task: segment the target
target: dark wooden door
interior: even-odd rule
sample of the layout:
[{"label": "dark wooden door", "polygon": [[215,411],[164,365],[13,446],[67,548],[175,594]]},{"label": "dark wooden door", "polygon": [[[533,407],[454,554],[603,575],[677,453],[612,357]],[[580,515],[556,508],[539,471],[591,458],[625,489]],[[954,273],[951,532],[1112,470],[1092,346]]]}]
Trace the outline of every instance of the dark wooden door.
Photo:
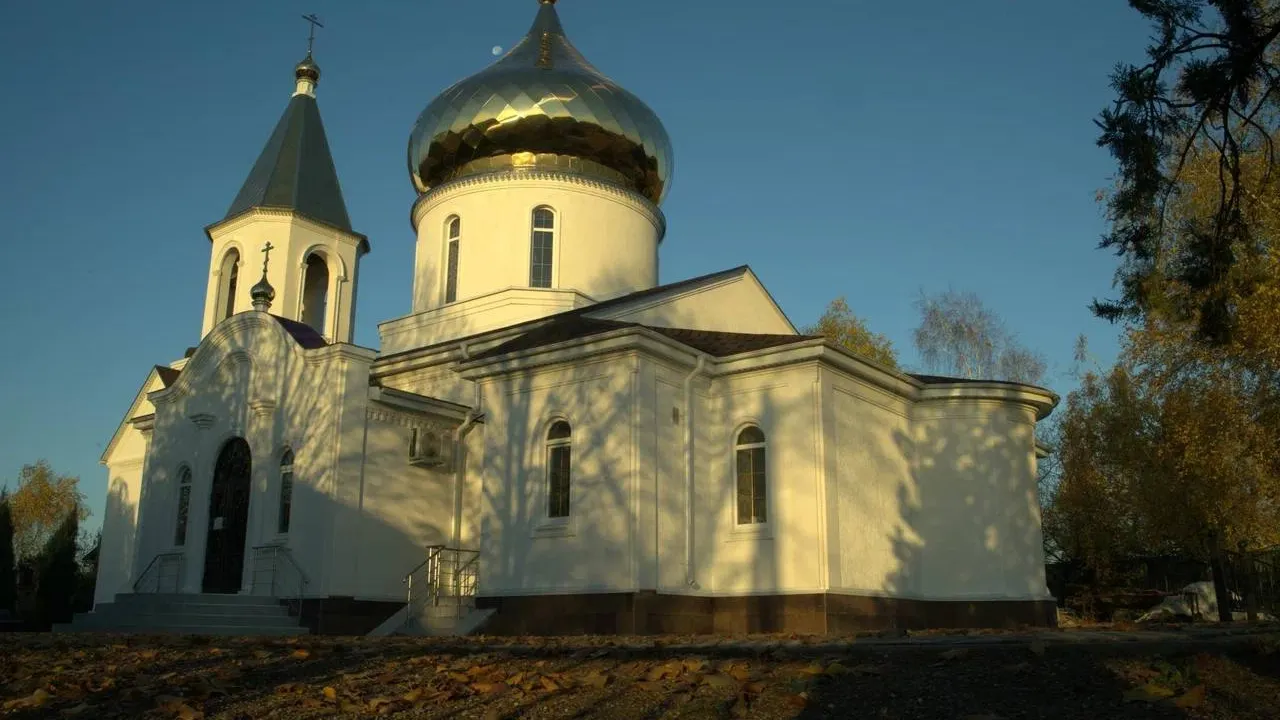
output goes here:
[{"label": "dark wooden door", "polygon": [[209,506],[209,519],[202,592],[211,593],[238,593],[241,586],[248,518],[251,466],[250,448],[243,438],[234,438],[225,444],[216,462]]}]

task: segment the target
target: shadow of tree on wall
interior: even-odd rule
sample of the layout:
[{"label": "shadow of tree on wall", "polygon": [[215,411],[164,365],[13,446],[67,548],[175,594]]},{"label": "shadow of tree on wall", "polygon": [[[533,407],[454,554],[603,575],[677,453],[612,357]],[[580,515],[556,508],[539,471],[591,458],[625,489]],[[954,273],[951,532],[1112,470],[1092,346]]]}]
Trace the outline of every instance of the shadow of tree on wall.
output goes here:
[{"label": "shadow of tree on wall", "polygon": [[[884,578],[884,591],[904,597],[952,598],[963,601],[948,606],[932,603],[890,603],[884,608],[900,627],[998,627],[1052,623],[1052,604],[1045,589],[1039,506],[1034,465],[1034,435],[1030,409],[1005,409],[989,402],[968,404],[962,416],[930,418],[926,415],[946,408],[946,401],[917,405],[917,412],[926,414],[913,422],[911,434],[898,432],[894,438],[910,470],[908,480],[896,486],[897,525],[889,535],[898,568]],[[1035,607],[1017,601],[1041,600]]]},{"label": "shadow of tree on wall", "polygon": [[131,496],[129,485],[123,478],[116,476],[109,479],[107,497],[104,506],[102,529],[103,537],[112,536],[118,540],[109,546],[105,545],[100,547],[98,564],[100,577],[104,574],[103,570],[120,575],[128,575],[133,566],[136,539],[137,497]]},{"label": "shadow of tree on wall", "polygon": [[[344,371],[333,347],[304,350],[271,319],[248,311],[218,325],[183,370],[187,385],[179,398],[160,403],[141,494],[139,524],[131,539],[130,502],[118,491],[108,499],[107,532],[103,552],[128,565],[127,577],[117,577],[105,593],[126,592],[158,553],[181,552],[184,558],[182,572],[186,587],[199,591],[211,518],[209,505],[213,471],[220,451],[235,436],[247,440],[253,457],[243,576],[247,585],[254,583],[255,545],[285,543],[308,581],[303,591],[310,597],[333,594],[331,571],[358,578],[362,563],[386,566],[386,556],[403,556],[406,571],[411,558],[421,557],[424,546],[445,536],[449,518],[419,481],[422,475],[403,461],[409,479],[363,473],[365,401],[343,402],[344,381],[355,399],[368,393],[368,375],[358,369]],[[286,446],[294,453],[292,512],[287,534],[280,533],[280,461]],[[176,525],[181,467],[191,468],[192,482],[185,543],[177,546]],[[389,571],[359,590],[384,599],[402,596],[401,575]],[[289,563],[280,563],[275,594],[294,598],[301,580]],[[381,517],[368,513],[363,505],[373,492],[397,510]],[[270,593],[271,585],[253,587],[255,594]],[[373,558],[359,550],[362,544],[375,550]]]},{"label": "shadow of tree on wall", "polygon": [[[727,543],[725,521],[734,504],[732,431],[742,421],[741,410],[722,397],[726,380],[716,379],[714,389],[704,376],[694,381],[694,508],[693,587],[687,584],[689,569],[685,554],[687,492],[684,484],[685,406],[681,381],[696,361],[692,348],[675,352],[688,358],[657,371],[655,359],[632,350],[601,357],[577,357],[558,365],[554,379],[544,370],[519,370],[486,381],[486,424],[490,453],[483,460],[483,527],[477,528],[482,552],[481,593],[504,596],[488,632],[573,634],[626,632],[639,628],[663,628],[673,632],[712,632],[713,596],[722,588],[776,589],[783,558],[774,539]],[[569,534],[537,527],[546,519],[545,434],[554,416],[570,420],[573,430],[572,517]],[[766,392],[747,415],[759,418],[771,440],[793,412],[814,413],[810,396],[796,408],[783,407]],[[773,628],[782,621],[775,606],[740,597],[739,630]],[[791,487],[784,444],[769,445],[773,488]],[[773,496],[772,516],[802,523],[784,509],[792,498],[781,492]],[[698,327],[695,316],[670,311],[662,321],[672,327]],[[525,593],[558,595],[555,605],[512,597]],[[806,477],[792,493],[804,493],[813,483]],[[800,452],[812,452],[815,445],[811,434]],[[802,529],[775,528],[774,537]],[[501,397],[505,410],[487,406]]]}]

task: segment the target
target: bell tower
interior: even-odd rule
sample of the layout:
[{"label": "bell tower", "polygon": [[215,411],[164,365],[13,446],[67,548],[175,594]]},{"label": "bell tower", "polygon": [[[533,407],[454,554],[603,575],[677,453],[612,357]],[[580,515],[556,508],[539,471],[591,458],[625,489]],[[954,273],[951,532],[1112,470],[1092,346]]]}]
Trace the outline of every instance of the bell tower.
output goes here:
[{"label": "bell tower", "polygon": [[[256,279],[255,260],[267,243],[276,251],[266,279],[277,291],[273,314],[307,324],[331,342],[350,343],[352,339],[359,261],[371,249],[367,238],[352,229],[315,96],[321,70],[312,57],[310,40],[307,55],[294,69],[294,93],[224,218],[206,228],[212,251],[201,338],[208,334],[220,321],[251,308],[250,287]],[[312,41],[318,20],[311,15]]]}]

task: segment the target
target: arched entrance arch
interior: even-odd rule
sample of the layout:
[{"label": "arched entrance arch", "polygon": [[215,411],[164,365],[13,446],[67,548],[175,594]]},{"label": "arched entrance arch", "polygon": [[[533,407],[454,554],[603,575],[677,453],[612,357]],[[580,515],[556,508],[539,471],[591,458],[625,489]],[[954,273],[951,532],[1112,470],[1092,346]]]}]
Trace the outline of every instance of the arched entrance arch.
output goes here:
[{"label": "arched entrance arch", "polygon": [[202,591],[208,593],[237,593],[241,590],[248,519],[249,502],[251,487],[251,457],[249,445],[243,438],[232,438],[224,444],[215,465],[209,505],[209,517]]}]

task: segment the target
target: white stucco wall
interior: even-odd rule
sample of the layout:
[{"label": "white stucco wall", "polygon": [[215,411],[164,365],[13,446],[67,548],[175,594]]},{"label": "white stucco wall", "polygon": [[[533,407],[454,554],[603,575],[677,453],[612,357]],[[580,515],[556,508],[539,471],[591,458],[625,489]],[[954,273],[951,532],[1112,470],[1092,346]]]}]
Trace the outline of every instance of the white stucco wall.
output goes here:
[{"label": "white stucco wall", "polygon": [[387,356],[477,334],[509,327],[524,322],[588,306],[595,302],[578,291],[529,288],[512,288],[489,293],[430,309],[379,324],[382,352]]},{"label": "white stucco wall", "polygon": [[[269,316],[249,312],[220,324],[204,341],[173,387],[149,394],[157,415],[149,453],[138,429],[126,427],[106,458],[123,498],[104,528],[104,557],[135,547],[132,559],[105,562],[97,597],[105,600],[157,553],[172,551],[178,469],[189,463],[194,479],[186,546],[186,592],[200,591],[210,484],[218,452],[229,437],[244,436],[253,450],[253,490],[247,546],[284,542],[311,579],[308,595],[400,600],[403,575],[423,559],[425,546],[441,543],[481,549],[481,595],[504,595],[641,590],[714,596],[830,592],[942,600],[1046,598],[1035,482],[1033,435],[1036,411],[1046,409],[1046,395],[1007,386],[927,386],[856,362],[816,342],[707,362],[693,382],[692,415],[685,403],[684,383],[698,356],[687,348],[647,333],[613,333],[572,349],[467,364],[461,349],[445,348],[433,355],[373,363],[373,352],[345,345],[304,352]],[[467,439],[460,515],[454,515],[457,475],[412,466],[407,459],[409,428],[430,426],[445,433],[476,405],[484,414]],[[767,435],[768,522],[761,527],[736,523],[735,440],[748,423]],[[556,419],[568,420],[573,428],[572,513],[565,524],[547,520],[546,432]],[[289,535],[277,534],[280,453],[286,445],[295,451],[294,510]],[[687,534],[684,431],[691,426],[694,446],[692,536]],[[433,416],[427,400],[389,398],[390,388],[455,404]],[[133,484],[141,498],[136,525],[127,512]]]},{"label": "white stucco wall", "polygon": [[[716,595],[735,594],[821,592],[823,579],[821,553],[815,552],[822,523],[816,443],[815,367],[791,366],[717,377],[694,419],[697,466],[695,473],[694,585],[684,591]],[[759,427],[766,436],[766,463],[767,523],[738,525],[736,511],[736,442],[738,433],[749,424]],[[671,563],[663,562],[663,589],[673,591]],[[678,454],[674,448],[660,452],[660,458]],[[668,382],[682,376],[667,375]]]},{"label": "white stucco wall", "polygon": [[[481,513],[482,594],[491,595],[634,589],[633,517],[636,462],[633,451],[634,413],[633,360],[617,356],[572,367],[550,367],[492,380],[484,385],[485,424],[482,429],[485,444],[480,504],[474,511]],[[571,518],[565,526],[548,522],[545,471],[545,438],[552,422],[562,417],[572,426]]]},{"label": "white stucco wall", "polygon": [[910,402],[899,396],[826,367],[822,372],[826,435],[823,442],[829,457],[830,480],[827,484],[829,583],[833,591],[862,595],[891,595],[903,588],[889,582],[899,574],[899,560],[896,550],[899,536],[912,530],[902,522],[898,494],[913,488],[908,460],[904,453],[908,448]]},{"label": "white stucco wall", "polygon": [[915,487],[903,497],[901,515],[913,531],[897,544],[902,569],[892,583],[900,583],[902,590],[930,597],[1047,599],[1034,452],[1034,411],[1030,408],[992,400],[943,399],[920,403],[913,409],[911,466]]},{"label": "white stucco wall", "polygon": [[102,458],[107,470],[107,494],[102,521],[102,538],[95,591],[95,602],[110,602],[116,593],[129,591],[135,574],[142,569],[136,567],[139,510],[143,489],[143,479],[152,431],[143,431],[131,422],[132,418],[154,414],[154,407],[145,395],[164,386],[158,375],[151,370],[112,442]]},{"label": "white stucco wall", "polygon": [[446,223],[454,215],[462,219],[458,269],[458,301],[509,288],[529,287],[533,210],[542,206],[553,208],[557,215],[551,288],[577,291],[599,301],[658,284],[658,247],[665,224],[655,206],[635,193],[573,176],[544,173],[520,173],[482,176],[456,181],[427,195],[414,207],[413,218],[417,231],[413,310],[419,313],[445,304]]},{"label": "white stucco wall", "polygon": [[1015,392],[1003,399],[979,398],[983,390],[961,385],[945,389],[925,388],[914,403],[834,369],[826,369],[823,378],[828,471],[835,475],[829,487],[831,589],[852,594],[942,600],[979,599],[1046,599],[1033,444],[1035,409]]},{"label": "white stucco wall", "polygon": [[363,474],[350,478],[350,490],[357,495],[355,504],[344,502],[335,507],[344,516],[338,523],[342,528],[335,538],[352,561],[335,583],[336,593],[365,599],[404,600],[403,576],[425,559],[424,548],[431,544],[449,544],[453,508],[454,478],[453,473],[415,467],[408,462],[407,450],[412,426],[424,427],[419,418],[385,408],[370,405],[367,415],[368,431],[364,441],[365,461]]},{"label": "white stucco wall", "polygon": [[774,334],[797,334],[795,329],[751,272],[744,272],[740,274],[673,294],[588,314],[597,317],[662,327],[685,328],[726,332]]},{"label": "white stucco wall", "polygon": [[[486,448],[482,498],[483,595],[647,589],[701,595],[818,591],[822,582],[821,554],[813,551],[822,525],[816,445],[818,421],[814,367],[790,367],[713,379],[703,376],[694,381],[694,485],[692,586],[687,555],[683,379],[691,366],[642,354],[620,353],[578,366],[547,366],[489,380],[484,396]],[[747,423],[759,425],[768,437],[770,514],[767,526],[739,526],[736,521],[734,460],[736,431]],[[545,522],[544,435],[555,417],[566,417],[573,425],[573,509],[567,529]]]},{"label": "white stucco wall", "polygon": [[315,254],[324,259],[328,272],[328,291],[322,335],[331,342],[351,342],[354,327],[356,287],[363,240],[356,236],[307,219],[288,211],[257,208],[210,229],[211,246],[210,267],[202,329],[202,338],[222,319],[219,313],[221,290],[227,282],[222,275],[223,261],[229,251],[239,252],[240,262],[234,308],[237,313],[251,309],[250,289],[262,278],[263,248],[269,241],[273,247],[266,277],[277,293],[270,313],[301,322],[305,264],[309,256]]}]

